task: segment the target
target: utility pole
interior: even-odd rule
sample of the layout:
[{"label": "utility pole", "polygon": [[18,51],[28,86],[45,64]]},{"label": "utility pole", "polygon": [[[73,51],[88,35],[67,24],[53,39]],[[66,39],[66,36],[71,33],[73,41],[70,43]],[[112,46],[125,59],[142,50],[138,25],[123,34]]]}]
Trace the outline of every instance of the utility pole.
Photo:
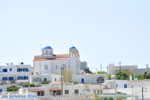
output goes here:
[{"label": "utility pole", "polygon": [[108,65],[107,67],[107,74],[108,72]]},{"label": "utility pole", "polygon": [[97,73],[97,67],[96,69],[96,75]]},{"label": "utility pole", "polygon": [[102,63],[100,66],[100,70],[102,73]]},{"label": "utility pole", "polygon": [[63,72],[64,68],[62,66],[61,68],[61,93],[63,96]]},{"label": "utility pole", "polygon": [[146,64],[146,68],[148,69],[148,64]]},{"label": "utility pole", "polygon": [[142,100],[144,100],[144,94],[143,91],[144,93],[143,87],[142,85]]},{"label": "utility pole", "polygon": [[121,60],[119,63],[119,69],[121,72]]}]

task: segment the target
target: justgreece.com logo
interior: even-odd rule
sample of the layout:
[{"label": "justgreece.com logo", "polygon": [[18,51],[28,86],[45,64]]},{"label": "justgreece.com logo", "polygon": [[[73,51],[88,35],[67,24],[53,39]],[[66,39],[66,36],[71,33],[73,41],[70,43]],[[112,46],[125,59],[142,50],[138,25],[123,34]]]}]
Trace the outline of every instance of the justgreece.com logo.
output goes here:
[{"label": "justgreece.com logo", "polygon": [[37,96],[35,95],[2,95],[2,99],[37,99]]}]

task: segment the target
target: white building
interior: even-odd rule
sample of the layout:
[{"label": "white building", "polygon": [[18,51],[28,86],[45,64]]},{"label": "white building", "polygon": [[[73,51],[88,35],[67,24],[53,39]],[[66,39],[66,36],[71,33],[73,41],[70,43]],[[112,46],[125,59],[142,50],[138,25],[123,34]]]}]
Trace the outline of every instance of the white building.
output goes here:
[{"label": "white building", "polygon": [[25,83],[29,83],[30,79],[29,81],[30,74],[31,76],[33,72],[32,71],[32,67],[29,65],[25,65],[22,63],[19,65],[8,64],[4,66],[0,66],[0,92],[4,91],[2,90],[6,91],[7,90],[6,88],[10,86],[15,85],[20,86]]},{"label": "white building", "polygon": [[44,74],[46,75],[43,74],[41,75],[31,75],[30,78],[30,83],[32,83],[36,85],[40,85],[43,81],[46,81],[50,83],[53,82],[58,82],[59,81],[60,83],[61,79],[61,75],[53,74],[48,75],[50,74]]},{"label": "white building", "polygon": [[[45,85],[40,86],[42,87],[36,87],[32,88],[34,87],[26,88],[21,88],[19,92],[21,93],[26,92],[33,94],[31,93],[33,93],[38,96],[38,99],[46,100],[50,100],[48,99],[51,98],[51,100],[56,100],[54,99],[63,100],[94,100],[92,99],[94,98],[90,99],[91,95],[93,98],[93,94],[100,94],[102,90],[102,85],[98,85],[82,84],[63,84],[63,89],[62,91],[61,84],[60,82],[55,82]],[[86,98],[88,99],[83,99]],[[63,97],[62,95],[63,93]]]},{"label": "white building", "polygon": [[123,65],[117,66],[113,64],[109,64],[108,67],[108,73],[111,74],[115,74],[117,71],[122,70],[127,70],[132,71],[138,68],[138,66],[136,65]]},{"label": "white building", "polygon": [[80,74],[81,64],[79,53],[78,51],[74,46],[69,49],[69,53],[67,54],[54,54],[53,52],[53,48],[49,46],[46,47],[42,49],[42,54],[34,57],[34,60],[35,74],[39,75],[40,74],[54,74],[61,73],[61,67],[64,67],[62,68],[70,70],[75,74]]}]

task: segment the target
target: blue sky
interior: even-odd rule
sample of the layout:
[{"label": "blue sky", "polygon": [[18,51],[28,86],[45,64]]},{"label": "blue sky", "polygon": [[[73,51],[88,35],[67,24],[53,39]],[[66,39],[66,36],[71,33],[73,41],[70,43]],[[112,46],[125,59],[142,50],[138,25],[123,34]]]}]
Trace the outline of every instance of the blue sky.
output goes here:
[{"label": "blue sky", "polygon": [[94,69],[99,67],[101,63],[105,68],[109,63],[113,63],[118,64],[119,60],[124,64],[135,64],[140,66],[138,67],[145,67],[146,63],[150,65],[150,1],[148,0],[0,0],[0,60],[0,64],[4,64],[9,62],[13,62],[16,64],[23,61],[27,64],[32,64],[33,56],[41,53],[40,48],[49,45],[54,48],[54,53],[68,53],[68,49],[73,45],[80,51],[81,61],[87,61],[92,70],[96,70]]}]

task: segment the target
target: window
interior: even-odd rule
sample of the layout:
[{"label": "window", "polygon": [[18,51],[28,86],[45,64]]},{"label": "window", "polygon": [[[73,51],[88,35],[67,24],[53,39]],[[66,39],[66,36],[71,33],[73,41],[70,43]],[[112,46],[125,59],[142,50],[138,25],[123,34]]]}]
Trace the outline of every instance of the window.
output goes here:
[{"label": "window", "polygon": [[0,89],[0,93],[2,93],[2,89]]},{"label": "window", "polygon": [[56,64],[56,70],[58,66]]},{"label": "window", "polygon": [[46,50],[46,54],[49,54],[49,52],[50,51]]},{"label": "window", "polygon": [[7,72],[7,69],[3,69],[3,72]]},{"label": "window", "polygon": [[65,90],[65,94],[69,94],[69,90]]},{"label": "window", "polygon": [[82,78],[81,81],[82,85],[84,82],[84,78]]},{"label": "window", "polygon": [[124,84],[124,88],[127,88],[127,84]]},{"label": "window", "polygon": [[102,77],[98,77],[97,79],[97,83],[102,84],[100,83],[104,83],[104,78]]},{"label": "window", "polygon": [[94,91],[94,94],[96,94],[96,90],[92,90]]},{"label": "window", "polygon": [[24,70],[22,68],[18,68],[17,71],[18,72],[22,72]]},{"label": "window", "polygon": [[12,68],[10,68],[10,71],[12,71]]},{"label": "window", "polygon": [[78,94],[79,92],[78,88],[77,90],[76,88],[74,91],[75,94]]},{"label": "window", "polygon": [[37,96],[44,96],[45,92],[44,94],[44,91],[40,92],[39,90],[37,93]]},{"label": "window", "polygon": [[7,79],[7,77],[3,77],[3,81],[6,81]]},{"label": "window", "polygon": [[18,80],[28,80],[28,76],[18,76]]},{"label": "window", "polygon": [[22,80],[22,76],[18,76],[18,80]]},{"label": "window", "polygon": [[57,81],[56,77],[55,80],[56,81]]},{"label": "window", "polygon": [[41,82],[41,78],[39,77],[33,77],[33,82]]},{"label": "window", "polygon": [[11,81],[14,80],[14,77],[9,77],[10,82]]},{"label": "window", "polygon": [[23,68],[24,73],[25,72],[28,72],[28,68]]},{"label": "window", "polygon": [[24,80],[28,80],[28,76],[24,76]]},{"label": "window", "polygon": [[47,81],[47,78],[44,78],[44,81]]},{"label": "window", "polygon": [[48,65],[45,65],[45,70],[48,70]]}]

